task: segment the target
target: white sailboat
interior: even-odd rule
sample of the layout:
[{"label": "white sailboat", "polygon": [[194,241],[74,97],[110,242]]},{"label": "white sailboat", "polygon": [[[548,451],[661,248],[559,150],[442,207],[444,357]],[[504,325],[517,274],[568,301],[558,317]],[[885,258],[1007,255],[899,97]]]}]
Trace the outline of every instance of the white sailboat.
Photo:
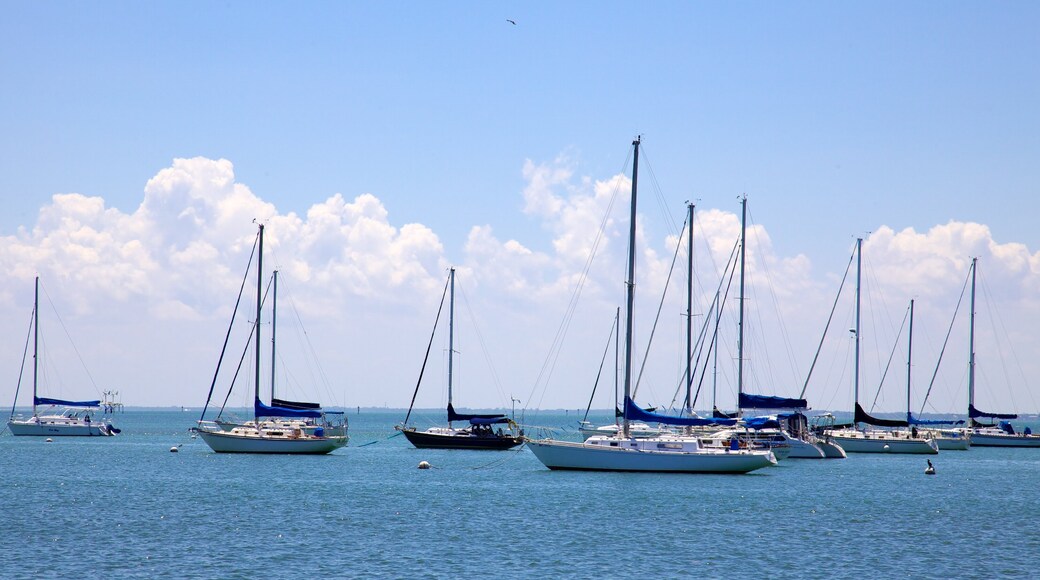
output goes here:
[{"label": "white sailboat", "polygon": [[742,449],[738,446],[722,448],[705,447],[696,436],[668,435],[637,439],[630,434],[631,420],[690,426],[701,420],[689,417],[669,417],[648,413],[636,406],[631,397],[632,375],[632,335],[635,280],[635,257],[639,138],[632,143],[634,149],[629,234],[626,319],[626,336],[624,356],[624,407],[621,433],[611,436],[594,436],[581,443],[551,439],[528,439],[527,444],[536,457],[547,467],[554,470],[579,470],[704,473],[745,473],[777,464],[771,451]]},{"label": "white sailboat", "polygon": [[[975,323],[975,310],[977,258],[972,258],[972,276],[970,309],[969,353],[968,414],[970,425],[964,432],[970,439],[972,447],[1025,447],[1036,448],[1040,447],[1040,435],[1031,433],[1028,428],[1023,433],[1016,432],[1009,420],[1018,418],[1017,414],[990,413],[978,410],[974,405],[975,391],[975,349],[974,345]],[[983,424],[977,420],[985,418],[998,420],[997,424]]]},{"label": "white sailboat", "polygon": [[[850,427],[836,428],[825,431],[825,435],[840,445],[846,452],[853,453],[929,454],[938,454],[937,443],[925,433],[920,433],[915,429],[911,429],[908,421],[889,420],[872,417],[860,406],[858,399],[859,392],[861,289],[862,259],[862,237],[856,243],[857,266],[854,339],[855,343],[854,394],[854,425]],[[908,362],[907,408],[909,416],[909,360]],[[876,427],[908,428],[904,431],[895,431]],[[859,423],[865,423],[875,428],[859,428]],[[910,333],[912,342],[912,321],[913,301],[911,301],[911,329]]]},{"label": "white sailboat", "polygon": [[[844,458],[845,454],[839,445],[820,441],[807,429],[807,419],[803,413],[809,406],[804,398],[790,398],[747,394],[744,390],[744,324],[746,249],[747,196],[741,199],[740,267],[738,341],[738,371],[737,376],[738,398],[738,412],[745,427],[754,430],[756,440],[773,441],[789,448],[789,457],[805,459]],[[779,411],[775,414],[757,417],[744,415],[747,409]],[[726,439],[735,435],[734,430],[725,430],[714,435]]]},{"label": "white sailboat", "polygon": [[[101,407],[101,400],[77,401],[59,399],[39,396],[38,374],[39,358],[39,277],[35,278],[34,306],[32,316],[33,338],[33,400],[31,416],[16,416],[14,405],[6,426],[14,436],[111,436],[121,432],[106,419],[95,419],[96,410]],[[15,406],[17,403],[18,388],[16,389]],[[47,409],[41,413],[41,408]]]},{"label": "white sailboat", "polygon": [[[260,224],[257,241],[257,298],[253,334],[255,341],[255,369],[254,420],[250,422],[231,422],[218,419],[210,421],[204,421],[208,400],[195,431],[212,450],[219,453],[312,454],[326,454],[346,445],[348,440],[346,422],[333,422],[319,404],[281,400],[274,397],[275,329],[272,316],[272,359],[271,406],[260,401],[261,363],[260,357],[261,341],[260,335],[263,289],[263,241],[264,225]],[[277,271],[273,283],[273,302],[276,307],[277,293]]]}]

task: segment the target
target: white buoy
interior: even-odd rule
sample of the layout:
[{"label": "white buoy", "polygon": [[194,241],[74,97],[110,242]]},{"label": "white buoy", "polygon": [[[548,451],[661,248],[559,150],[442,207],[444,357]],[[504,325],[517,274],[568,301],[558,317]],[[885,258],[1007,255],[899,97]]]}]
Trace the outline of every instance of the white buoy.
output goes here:
[{"label": "white buoy", "polygon": [[886,443],[883,447],[884,452],[885,451],[889,451],[890,450],[890,446],[887,444]]},{"label": "white buoy", "polygon": [[48,443],[49,443],[54,441],[50,438],[48,438],[44,441]]},{"label": "white buoy", "polygon": [[174,446],[170,448],[170,452],[175,453],[177,453],[179,450],[179,446]]},{"label": "white buoy", "polygon": [[430,463],[424,460],[418,464],[418,468],[421,469],[430,469],[431,467]]}]

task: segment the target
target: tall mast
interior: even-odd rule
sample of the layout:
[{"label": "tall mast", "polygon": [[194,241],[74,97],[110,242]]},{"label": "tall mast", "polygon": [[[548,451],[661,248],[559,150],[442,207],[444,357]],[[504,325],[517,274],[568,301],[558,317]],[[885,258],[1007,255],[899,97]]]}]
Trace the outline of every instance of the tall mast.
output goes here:
[{"label": "tall mast", "polygon": [[35,279],[34,304],[34,309],[33,313],[34,319],[34,340],[33,371],[33,416],[37,416],[37,406],[36,402],[37,398],[38,380],[38,337],[39,315],[39,302],[38,298],[39,292],[39,279],[38,275]]},{"label": "tall mast", "polygon": [[630,435],[629,422],[627,410],[628,401],[631,397],[631,390],[633,315],[635,283],[635,263],[637,188],[639,148],[641,138],[637,137],[632,143],[634,149],[631,196],[629,244],[628,269],[627,283],[626,330],[624,372],[624,399],[626,408],[623,414],[623,435],[626,439]]},{"label": "tall mast", "polygon": [[738,413],[739,411],[739,397],[743,392],[743,367],[744,359],[743,355],[744,339],[744,321],[745,279],[746,251],[746,195],[743,195],[741,202],[742,211],[741,224],[740,263],[739,311],[738,332]]},{"label": "tall mast", "polygon": [[449,339],[448,362],[448,403],[450,407],[452,403],[453,375],[453,359],[454,349],[453,344],[454,322],[455,286],[455,267],[450,268],[450,291],[449,314]]},{"label": "tall mast", "polygon": [[254,410],[259,399],[261,372],[260,356],[261,344],[261,325],[262,285],[262,271],[263,240],[264,224],[259,224],[259,230],[257,278],[256,315],[254,326],[255,338],[255,349],[256,353],[255,362],[255,395]]},{"label": "tall mast", "polygon": [[977,267],[977,258],[973,258],[971,267],[972,275],[970,306],[969,356],[968,396],[969,410],[969,423],[968,427],[971,427],[971,423],[970,410],[974,404],[975,374],[975,355],[974,344],[975,322],[976,273]]},{"label": "tall mast", "polygon": [[692,311],[693,289],[693,232],[694,204],[688,202],[688,219],[689,223],[688,252],[687,306],[686,343],[686,409],[688,414],[692,416],[692,404],[691,393],[693,380],[691,367],[692,361],[692,319],[693,315]]},{"label": "tall mast", "polygon": [[861,262],[862,238],[857,238],[856,249],[857,259],[856,293],[854,339],[855,343],[854,387],[854,405],[858,404],[858,398],[860,371],[860,333],[861,311]]},{"label": "tall mast", "polygon": [[907,420],[909,424],[911,413],[911,375],[912,355],[913,331],[914,299],[911,299],[910,304],[909,322],[908,343],[907,368]]},{"label": "tall mast", "polygon": [[275,350],[276,344],[276,324],[277,302],[277,290],[278,270],[273,270],[273,287],[272,316],[271,359],[271,404],[274,405],[275,392],[276,362],[276,354]]}]

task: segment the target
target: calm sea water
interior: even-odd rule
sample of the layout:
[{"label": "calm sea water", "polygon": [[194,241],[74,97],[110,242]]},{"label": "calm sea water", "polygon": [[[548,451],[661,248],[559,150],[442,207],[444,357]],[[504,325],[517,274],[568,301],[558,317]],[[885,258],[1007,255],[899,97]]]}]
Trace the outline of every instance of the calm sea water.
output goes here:
[{"label": "calm sea water", "polygon": [[[855,455],[846,460],[780,462],[780,466],[744,476],[549,472],[526,450],[499,452],[417,450],[392,433],[403,412],[365,411],[350,414],[351,445],[322,457],[218,455],[186,433],[196,417],[194,412],[129,410],[115,417],[122,435],[105,439],[0,437],[0,515],[0,574],[3,578],[106,577],[471,577],[490,574],[507,577],[870,577],[948,578],[973,576],[1036,577],[1040,563],[1040,450],[986,449],[943,453],[932,459],[939,474],[926,477],[924,457]],[[576,415],[528,413],[528,423],[562,426],[575,433]],[[437,423],[436,412],[418,417],[420,427]],[[434,470],[417,470],[420,460],[430,461]]]}]

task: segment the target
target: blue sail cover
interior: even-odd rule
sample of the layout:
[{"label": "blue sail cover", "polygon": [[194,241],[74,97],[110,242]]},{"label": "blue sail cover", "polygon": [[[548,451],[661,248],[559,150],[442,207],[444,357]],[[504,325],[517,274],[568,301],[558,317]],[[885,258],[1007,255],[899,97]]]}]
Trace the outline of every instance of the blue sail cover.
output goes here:
[{"label": "blue sail cover", "polygon": [[[473,424],[492,424],[490,423],[474,423],[473,420],[497,420],[493,422],[507,422],[508,420],[504,414],[462,414],[458,413],[454,410],[453,406],[450,402],[447,407],[448,422],[461,421],[469,421]],[[505,421],[496,421],[499,419],[505,419]]]},{"label": "blue sail cover", "polygon": [[664,415],[649,412],[644,410],[634,403],[631,398],[626,397],[625,402],[625,407],[627,418],[631,421],[641,421],[649,423],[656,423],[683,426],[698,426],[717,425],[730,426],[736,424],[736,419],[716,418],[680,417]]},{"label": "blue sail cover", "polygon": [[313,410],[321,410],[321,403],[300,402],[285,400],[284,399],[272,398],[272,407],[277,407],[302,410],[306,409]]},{"label": "blue sail cover", "polygon": [[761,417],[753,417],[744,419],[744,423],[747,427],[755,430],[769,428],[774,428],[778,429],[782,426],[776,418],[765,416]]},{"label": "blue sail cover", "polygon": [[962,420],[924,420],[915,418],[912,413],[908,413],[908,423],[911,425],[959,425],[965,422]]},{"label": "blue sail cover", "polygon": [[278,407],[265,405],[257,398],[254,404],[255,417],[288,417],[311,418],[320,418],[322,414],[321,410],[307,409],[297,409],[285,407]]},{"label": "blue sail cover", "polygon": [[54,405],[70,407],[99,407],[101,402],[100,400],[85,401],[72,401],[40,397],[34,397],[34,405]]},{"label": "blue sail cover", "polygon": [[738,397],[738,408],[780,409],[788,408],[797,409],[808,409],[807,401],[804,399],[777,397],[773,396],[755,395],[740,393]]},{"label": "blue sail cover", "polygon": [[986,413],[986,412],[980,411],[973,406],[975,405],[969,405],[969,417],[973,419],[978,418],[1012,419],[1017,419],[1019,415],[1015,414]]}]

